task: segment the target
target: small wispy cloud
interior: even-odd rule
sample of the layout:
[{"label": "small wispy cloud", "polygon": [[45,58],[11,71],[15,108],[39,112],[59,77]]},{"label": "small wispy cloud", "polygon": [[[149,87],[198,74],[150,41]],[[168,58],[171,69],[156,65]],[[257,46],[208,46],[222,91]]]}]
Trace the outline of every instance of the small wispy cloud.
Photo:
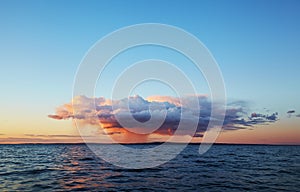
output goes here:
[{"label": "small wispy cloud", "polygon": [[295,110],[291,110],[287,111],[288,114],[292,114],[295,113]]},{"label": "small wispy cloud", "polygon": [[300,114],[296,115],[295,113],[297,112],[294,110],[290,110],[288,111],[287,112],[287,116],[288,118],[295,117],[300,117]]},{"label": "small wispy cloud", "polygon": [[53,138],[75,138],[88,137],[92,137],[94,136],[90,136],[84,135],[85,136],[77,135],[69,135],[65,134],[59,135],[52,135],[36,134],[24,134],[24,136],[31,137],[38,137]]}]

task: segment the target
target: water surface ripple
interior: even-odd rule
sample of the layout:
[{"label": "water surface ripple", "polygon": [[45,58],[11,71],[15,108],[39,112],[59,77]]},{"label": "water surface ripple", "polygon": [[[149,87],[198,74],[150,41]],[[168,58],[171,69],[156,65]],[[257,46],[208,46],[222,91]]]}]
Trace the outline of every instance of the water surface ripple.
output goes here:
[{"label": "water surface ripple", "polygon": [[[125,169],[114,166],[96,157],[85,144],[59,144],[47,145],[33,144],[31,145],[0,145],[0,191],[141,191],[221,191],[300,191],[300,146],[277,146],[255,145],[215,145],[205,154],[201,156],[198,153],[198,145],[189,145],[184,151],[171,161],[165,164],[155,168],[139,170],[131,169]],[[133,147],[146,147],[142,145],[134,145]]]}]

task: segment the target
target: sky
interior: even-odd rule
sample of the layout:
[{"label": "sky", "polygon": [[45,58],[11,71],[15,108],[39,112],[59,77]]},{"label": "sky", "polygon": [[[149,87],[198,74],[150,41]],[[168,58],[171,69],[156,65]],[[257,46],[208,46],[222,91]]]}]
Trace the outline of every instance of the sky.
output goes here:
[{"label": "sky", "polygon": [[[300,1],[267,0],[225,1],[134,1],[32,1],[0,0],[0,84],[1,88],[0,101],[1,110],[0,129],[0,143],[45,142],[78,142],[82,141],[74,122],[71,117],[64,117],[65,121],[47,117],[50,115],[58,115],[64,105],[71,104],[73,84],[77,69],[88,50],[100,39],[111,32],[130,25],[145,23],[163,23],[181,28],[197,37],[210,51],[219,65],[223,76],[228,103],[244,103],[237,108],[244,114],[227,122],[233,127],[245,125],[239,121],[245,117],[250,123],[252,118],[258,118],[260,122],[247,127],[232,130],[228,128],[218,137],[217,142],[240,143],[300,144],[300,119],[299,90],[300,52]],[[157,58],[171,62],[184,71],[194,84],[199,94],[209,94],[209,88],[204,78],[186,58],[165,48],[152,46],[146,46],[133,50],[128,50],[112,61],[98,81],[95,96],[107,98],[114,79],[130,64],[148,58]],[[151,96],[169,96],[155,102],[166,102],[174,108],[180,107],[171,102],[177,96],[171,88],[156,82],[147,82],[133,89],[133,95],[140,95],[143,99],[132,101],[139,101],[148,106]],[[274,120],[267,119],[274,113],[278,114]],[[163,136],[163,130],[157,132]]]}]

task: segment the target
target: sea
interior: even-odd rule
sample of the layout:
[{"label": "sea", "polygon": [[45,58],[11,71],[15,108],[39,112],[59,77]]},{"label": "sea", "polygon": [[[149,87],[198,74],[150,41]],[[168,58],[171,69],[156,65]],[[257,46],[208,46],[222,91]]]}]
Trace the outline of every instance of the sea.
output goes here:
[{"label": "sea", "polygon": [[[113,165],[101,159],[92,152],[86,144],[20,144],[18,145],[0,145],[0,191],[223,191],[292,191],[290,192],[300,191],[300,146],[258,145],[213,145],[208,152],[202,155],[198,153],[199,146],[194,144],[190,144],[179,154],[173,159],[159,166],[145,169],[127,169]],[[137,148],[154,147],[155,144],[142,144],[129,146]]]}]

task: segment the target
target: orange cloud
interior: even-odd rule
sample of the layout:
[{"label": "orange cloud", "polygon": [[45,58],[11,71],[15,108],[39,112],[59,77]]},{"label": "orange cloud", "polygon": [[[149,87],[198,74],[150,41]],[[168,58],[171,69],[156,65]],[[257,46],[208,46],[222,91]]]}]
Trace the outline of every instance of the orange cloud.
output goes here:
[{"label": "orange cloud", "polygon": [[[139,96],[131,97],[119,100],[108,100],[103,97],[97,98],[90,98],[83,96],[78,96],[73,99],[72,103],[68,103],[58,107],[55,114],[47,117],[59,120],[72,118],[80,122],[85,124],[98,126],[98,129],[106,132],[106,134],[119,142],[146,142],[151,134],[157,134],[169,136],[174,134],[175,132],[181,136],[202,137],[207,128],[209,121],[221,121],[221,119],[211,119],[211,103],[207,97],[203,95],[189,96],[180,99],[175,97],[163,96],[152,96],[145,99]],[[235,102],[227,106],[223,129],[226,130],[235,130],[246,129],[254,125],[275,122],[277,119],[277,112],[270,115],[255,113],[257,115],[247,116],[247,109],[243,106],[243,102]],[[177,130],[178,125],[184,119],[184,130]],[[190,104],[195,97],[198,101],[199,107]],[[197,123],[196,131],[191,131],[192,123]],[[226,106],[217,106],[217,112]],[[182,115],[182,109],[187,115],[183,119]],[[160,124],[157,124],[161,118],[164,118]],[[197,111],[201,108],[200,115]]]}]

